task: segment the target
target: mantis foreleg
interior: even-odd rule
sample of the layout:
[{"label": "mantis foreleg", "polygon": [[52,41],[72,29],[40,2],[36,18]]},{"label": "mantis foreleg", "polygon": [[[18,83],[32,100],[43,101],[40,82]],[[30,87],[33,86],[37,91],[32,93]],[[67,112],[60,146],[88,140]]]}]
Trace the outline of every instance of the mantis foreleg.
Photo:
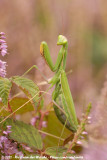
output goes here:
[{"label": "mantis foreleg", "polygon": [[62,45],[62,47],[59,52],[58,55],[55,65],[53,63],[52,59],[50,55],[49,49],[47,43],[43,41],[40,46],[40,52],[43,57],[50,68],[53,72],[57,71],[60,66],[62,62],[63,59],[64,66],[64,70],[65,68],[66,63],[67,49],[68,45],[67,40],[64,36],[60,35],[58,38],[57,45]]}]

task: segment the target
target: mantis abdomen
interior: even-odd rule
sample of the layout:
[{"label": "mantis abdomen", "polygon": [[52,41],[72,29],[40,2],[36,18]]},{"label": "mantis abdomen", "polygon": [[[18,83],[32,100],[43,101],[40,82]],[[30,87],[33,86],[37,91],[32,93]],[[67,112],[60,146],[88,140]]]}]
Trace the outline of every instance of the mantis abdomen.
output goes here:
[{"label": "mantis abdomen", "polygon": [[[61,90],[61,85],[59,82],[56,86],[55,91],[56,91],[55,96],[53,92],[53,99],[56,103],[58,105],[57,107],[54,103],[53,105],[55,113],[57,117],[64,126],[65,123],[66,128],[67,128],[73,132],[77,132],[76,131],[75,125],[73,125],[73,120],[72,122],[72,126],[70,123],[67,116],[66,115],[65,113],[64,115],[65,109],[64,108],[68,107],[65,105],[67,105],[63,94]],[[58,107],[58,106],[61,108],[60,110]]]}]

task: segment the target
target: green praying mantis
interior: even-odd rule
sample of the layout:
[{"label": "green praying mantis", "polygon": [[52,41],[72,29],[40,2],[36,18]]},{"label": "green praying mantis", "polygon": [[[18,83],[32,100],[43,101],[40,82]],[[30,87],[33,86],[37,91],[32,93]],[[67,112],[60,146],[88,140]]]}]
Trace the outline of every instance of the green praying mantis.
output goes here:
[{"label": "green praying mantis", "polygon": [[[43,57],[45,60],[45,61],[51,70],[51,71],[55,72],[55,75],[47,82],[51,85],[50,86],[47,91],[54,86],[55,86],[55,88],[52,94],[52,98],[54,110],[56,114],[56,115],[63,125],[64,125],[70,130],[74,133],[77,131],[78,126],[78,122],[75,110],[75,108],[72,96],[70,90],[68,82],[65,71],[67,54],[68,43],[66,37],[62,36],[64,35],[59,35],[58,38],[57,45],[61,45],[62,47],[59,52],[58,55],[55,65],[53,63],[49,50],[47,43],[43,41],[40,46],[40,52]],[[35,68],[39,70],[40,71],[36,65],[34,65],[20,77],[19,78],[18,83],[20,82],[21,84],[19,85],[22,85],[22,80],[25,81],[25,79],[20,80],[20,78],[27,74],[32,68]],[[7,118],[11,116],[7,116],[3,121],[7,119]],[[46,79],[44,75],[40,72],[45,79]],[[14,112],[9,115],[13,115],[15,111]],[[15,76],[16,80],[15,83],[17,80],[17,76],[16,78]],[[14,80],[14,76],[12,79]],[[1,124],[2,122],[2,121],[0,122]],[[19,109],[21,108],[20,106]],[[27,82],[28,84],[28,81]],[[24,85],[24,82],[23,83]]]},{"label": "green praying mantis", "polygon": [[[63,125],[64,124],[70,130],[75,133],[77,131],[78,123],[76,114],[74,104],[70,90],[68,82],[65,71],[66,63],[67,53],[68,43],[66,37],[62,36],[64,35],[59,35],[58,38],[57,45],[62,45],[62,47],[59,52],[58,55],[55,65],[53,63],[49,50],[47,43],[43,41],[40,46],[40,52],[43,57],[45,60],[45,61],[51,70],[51,71],[55,72],[55,74],[53,78],[49,81],[49,84],[51,84],[50,88],[52,88],[55,84],[55,88],[52,95],[53,105],[56,115]],[[58,107],[59,105],[60,107],[60,108]]]}]

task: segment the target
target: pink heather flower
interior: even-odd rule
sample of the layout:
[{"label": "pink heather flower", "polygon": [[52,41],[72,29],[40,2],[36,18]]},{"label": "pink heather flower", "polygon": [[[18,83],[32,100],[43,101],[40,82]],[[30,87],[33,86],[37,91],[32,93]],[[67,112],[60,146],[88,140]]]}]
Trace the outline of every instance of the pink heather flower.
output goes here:
[{"label": "pink heather flower", "polygon": [[77,153],[73,150],[70,152],[73,154]]},{"label": "pink heather flower", "polygon": [[21,156],[19,157],[23,157],[23,153],[22,152],[18,150],[18,146],[17,142],[13,142],[12,140],[8,139],[7,135],[8,137],[8,135],[11,131],[10,132],[11,126],[7,126],[7,130],[2,132],[6,135],[4,136],[0,136],[0,149],[1,153],[5,156],[9,156],[15,154]]},{"label": "pink heather flower", "polygon": [[88,120],[92,119],[90,118],[92,117],[88,116]]},{"label": "pink heather flower", "polygon": [[82,136],[79,137],[82,139],[84,139],[84,137]]},{"label": "pink heather flower", "polygon": [[77,141],[77,144],[81,145],[83,143],[81,141]]},{"label": "pink heather flower", "polygon": [[36,117],[33,117],[30,122],[32,126],[35,126],[36,121]]},{"label": "pink heather flower", "polygon": [[[0,53],[3,57],[4,56],[7,54],[7,45],[5,39],[5,33],[4,32],[0,32]],[[1,77],[5,77],[6,75],[6,62],[2,61],[1,59],[0,61],[0,75]]]},{"label": "pink heather flower", "polygon": [[15,142],[13,142],[4,136],[1,136],[0,138],[0,142],[1,146],[0,144],[0,149],[3,154],[5,154],[5,156],[8,156],[14,154],[18,153],[16,154],[20,153],[17,148],[17,143]]},{"label": "pink heather flower", "polygon": [[7,53],[7,45],[5,39],[5,35],[4,37],[5,33],[4,32],[0,32],[0,52],[2,56],[5,56]]},{"label": "pink heather flower", "polygon": [[0,32],[0,34],[4,36],[6,34],[4,32]]},{"label": "pink heather flower", "polygon": [[6,68],[6,62],[0,60],[0,69],[1,67],[4,71]]},{"label": "pink heather flower", "polygon": [[7,131],[3,131],[3,134],[8,135]]},{"label": "pink heather flower", "polygon": [[3,131],[4,134],[7,135],[13,131],[10,131],[6,130],[8,131]]},{"label": "pink heather flower", "polygon": [[42,122],[42,127],[46,127],[45,128],[47,127],[47,122],[45,121]]},{"label": "pink heather flower", "polygon": [[11,126],[9,125],[7,125],[7,129],[10,130],[11,128]]},{"label": "pink heather flower", "polygon": [[31,148],[23,144],[22,143],[22,147],[26,150],[30,152],[34,152]]},{"label": "pink heather flower", "polygon": [[82,132],[83,135],[87,135],[88,133],[85,131]]},{"label": "pink heather flower", "polygon": [[39,118],[39,116],[36,116],[32,118],[30,122],[31,124],[31,125],[35,126],[36,123]]},{"label": "pink heather flower", "polygon": [[91,121],[89,119],[87,123],[90,124],[91,124]]},{"label": "pink heather flower", "polygon": [[6,75],[6,62],[5,62],[1,60],[0,61],[0,75],[1,77],[5,77]]}]

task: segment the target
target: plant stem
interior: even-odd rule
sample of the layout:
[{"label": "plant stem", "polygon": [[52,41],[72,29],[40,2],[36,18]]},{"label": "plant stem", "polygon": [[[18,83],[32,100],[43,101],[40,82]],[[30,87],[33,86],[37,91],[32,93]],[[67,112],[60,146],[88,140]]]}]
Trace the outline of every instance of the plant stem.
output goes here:
[{"label": "plant stem", "polygon": [[[74,135],[74,138],[71,144],[68,149],[66,154],[70,152],[71,152],[71,150],[75,145],[79,138],[81,134],[84,130],[88,116],[90,112],[92,106],[91,105],[90,103],[87,108],[86,113],[83,119],[80,124],[80,126],[79,126],[77,131]],[[66,155],[65,154],[65,156],[66,156]]]}]

